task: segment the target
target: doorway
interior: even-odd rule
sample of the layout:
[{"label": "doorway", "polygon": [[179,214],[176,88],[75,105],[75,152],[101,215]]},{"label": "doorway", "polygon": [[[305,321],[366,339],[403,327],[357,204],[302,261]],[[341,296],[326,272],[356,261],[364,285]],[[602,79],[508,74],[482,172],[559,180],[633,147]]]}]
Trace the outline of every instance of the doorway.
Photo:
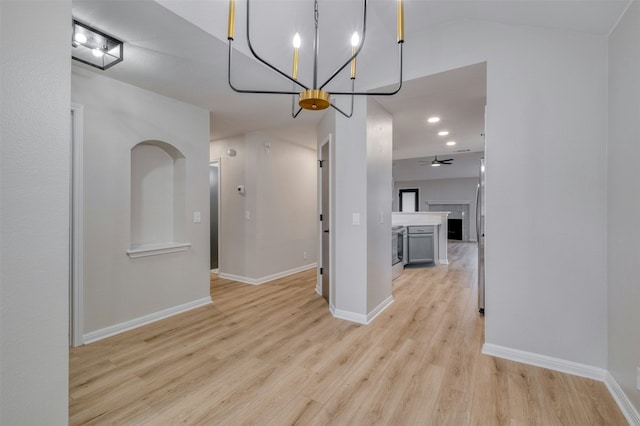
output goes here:
[{"label": "doorway", "polygon": [[320,185],[320,229],[321,259],[319,271],[320,288],[320,293],[331,305],[331,270],[332,266],[331,257],[331,240],[332,236],[331,232],[331,185],[332,181],[331,176],[331,146],[331,136],[321,145],[319,163]]},{"label": "doorway", "polygon": [[399,189],[399,212],[415,212],[419,211],[419,191],[416,187],[415,189]]},{"label": "doorway", "polygon": [[209,166],[210,194],[210,270],[213,272],[219,272],[219,199],[220,167],[219,160],[211,162]]},{"label": "doorway", "polygon": [[68,332],[69,346],[73,347],[83,345],[82,335],[83,327],[83,195],[83,168],[82,164],[83,152],[83,106],[76,104],[72,104],[70,113],[71,125],[70,158],[71,168],[69,183],[69,294],[69,328]]}]

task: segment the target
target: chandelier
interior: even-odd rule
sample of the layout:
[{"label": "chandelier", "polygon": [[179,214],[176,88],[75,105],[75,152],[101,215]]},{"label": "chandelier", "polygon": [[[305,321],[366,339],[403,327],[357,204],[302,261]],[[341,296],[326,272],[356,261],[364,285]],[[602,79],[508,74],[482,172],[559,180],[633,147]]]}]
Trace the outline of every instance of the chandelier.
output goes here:
[{"label": "chandelier", "polygon": [[[303,109],[317,111],[332,107],[347,118],[351,117],[353,113],[354,96],[366,95],[383,96],[389,96],[398,93],[402,86],[404,27],[404,11],[403,0],[397,0],[397,35],[399,70],[399,77],[397,85],[394,90],[383,92],[355,92],[356,66],[356,59],[363,47],[366,36],[367,10],[367,0],[363,0],[362,11],[362,38],[355,32],[351,39],[351,56],[338,68],[330,76],[327,80],[319,84],[318,77],[318,49],[319,23],[318,0],[314,0],[314,19],[315,27],[313,45],[313,79],[312,84],[306,84],[298,80],[298,67],[299,49],[301,45],[300,35],[296,33],[293,38],[293,62],[292,71],[290,75],[273,65],[256,53],[251,41],[250,10],[250,0],[246,0],[246,35],[248,47],[254,58],[285,79],[293,83],[292,91],[268,90],[240,89],[233,84],[231,75],[232,67],[232,44],[234,40],[235,18],[235,0],[230,0],[229,5],[228,34],[228,83],[232,90],[239,93],[292,95],[292,117],[296,118]],[[338,91],[329,93],[325,89],[328,84],[350,64],[351,91]],[[351,109],[348,114],[335,105],[332,101],[332,96],[351,96]],[[296,110],[295,101],[296,95],[298,100],[298,107]]]}]

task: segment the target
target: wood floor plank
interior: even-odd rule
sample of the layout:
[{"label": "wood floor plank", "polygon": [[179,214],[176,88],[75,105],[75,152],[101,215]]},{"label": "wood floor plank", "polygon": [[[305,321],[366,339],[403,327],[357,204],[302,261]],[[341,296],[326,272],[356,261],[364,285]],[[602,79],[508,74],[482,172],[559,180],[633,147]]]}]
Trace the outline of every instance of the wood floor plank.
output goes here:
[{"label": "wood floor plank", "polygon": [[478,314],[476,304],[476,245],[471,243],[449,243],[449,265],[409,268],[393,282],[393,303],[367,326],[333,318],[324,299],[317,295],[315,270],[310,270],[258,286],[243,284],[211,275],[211,304],[86,346],[70,349],[69,402],[70,424],[120,425],[213,424],[236,425],[514,425],[625,425],[625,419],[602,383],[483,355],[484,319]]}]

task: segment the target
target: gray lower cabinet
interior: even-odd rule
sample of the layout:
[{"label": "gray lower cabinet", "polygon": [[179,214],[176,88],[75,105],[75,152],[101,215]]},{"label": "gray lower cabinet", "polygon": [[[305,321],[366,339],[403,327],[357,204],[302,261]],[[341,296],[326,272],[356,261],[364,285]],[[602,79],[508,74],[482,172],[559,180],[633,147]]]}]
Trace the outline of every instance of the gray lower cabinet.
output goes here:
[{"label": "gray lower cabinet", "polygon": [[408,226],[408,263],[421,263],[434,262],[434,226]]}]

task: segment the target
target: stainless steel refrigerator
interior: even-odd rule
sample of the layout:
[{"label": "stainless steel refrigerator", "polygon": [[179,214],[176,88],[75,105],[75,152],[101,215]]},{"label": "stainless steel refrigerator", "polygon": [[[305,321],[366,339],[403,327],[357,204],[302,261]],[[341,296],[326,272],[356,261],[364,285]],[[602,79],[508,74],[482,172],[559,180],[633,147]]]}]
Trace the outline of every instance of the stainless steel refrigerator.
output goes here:
[{"label": "stainless steel refrigerator", "polygon": [[480,314],[484,315],[485,309],[485,266],[484,262],[485,238],[485,161],[483,157],[480,161],[480,171],[476,197],[476,230],[478,246],[478,309]]}]

